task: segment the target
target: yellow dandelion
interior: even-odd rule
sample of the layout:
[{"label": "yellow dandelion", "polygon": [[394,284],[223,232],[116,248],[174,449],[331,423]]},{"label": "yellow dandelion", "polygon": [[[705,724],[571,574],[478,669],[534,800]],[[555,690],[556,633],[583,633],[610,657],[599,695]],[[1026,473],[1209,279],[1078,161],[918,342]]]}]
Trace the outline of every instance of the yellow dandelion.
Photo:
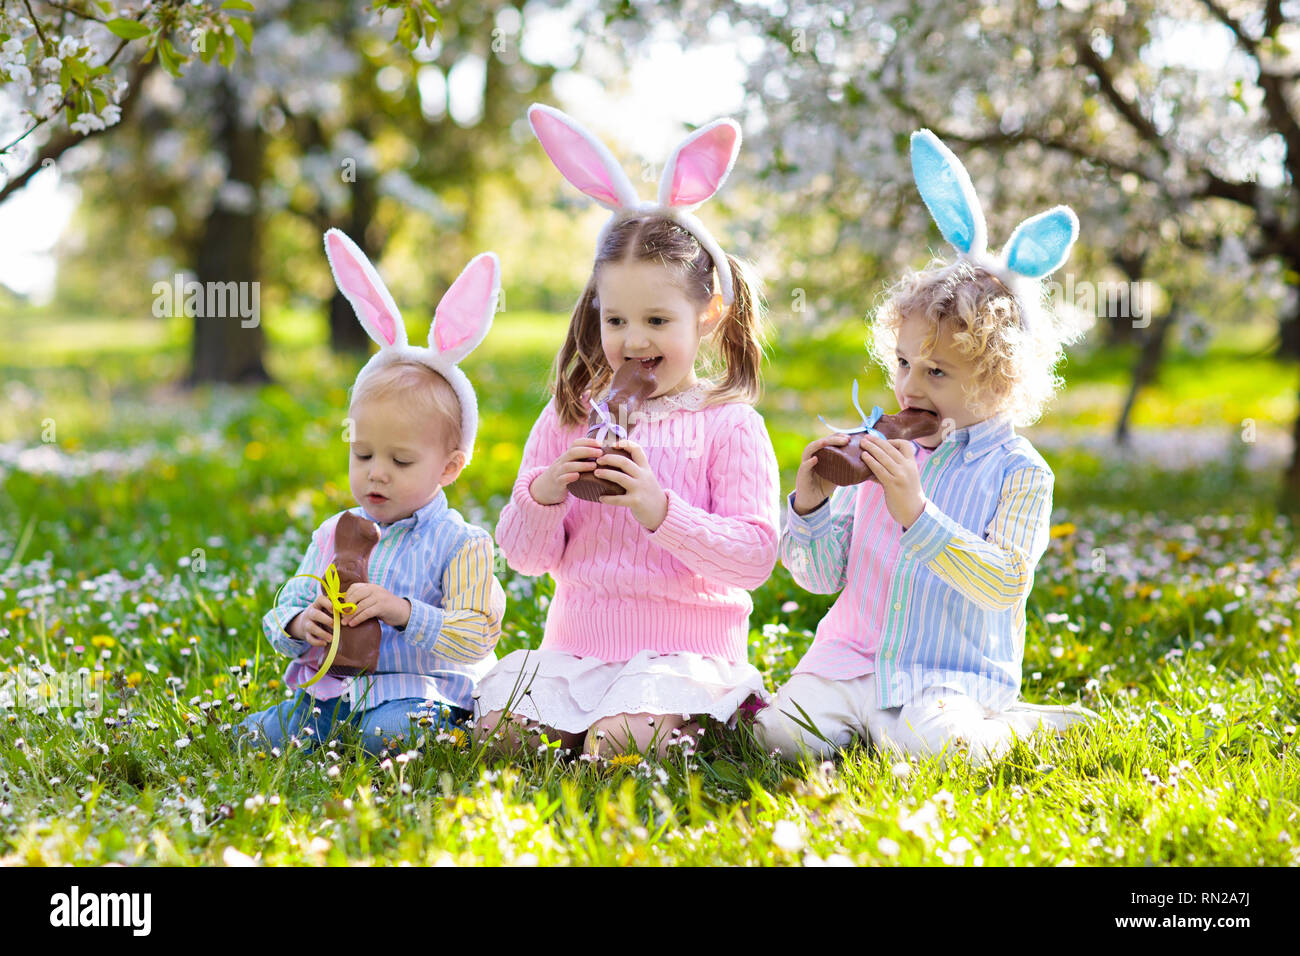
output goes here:
[{"label": "yellow dandelion", "polygon": [[453,728],[448,731],[454,745],[458,748],[464,748],[468,743],[469,738],[467,734],[463,729],[457,728]]},{"label": "yellow dandelion", "polygon": [[267,687],[271,689],[275,689],[279,687],[280,683],[278,679],[272,679],[267,682]]},{"label": "yellow dandelion", "polygon": [[5,614],[8,619],[14,619],[27,616],[30,612],[29,608],[18,607],[10,610]]},{"label": "yellow dandelion", "polygon": [[1052,526],[1050,530],[1050,537],[1054,539],[1071,535],[1075,533],[1077,529],[1075,524],[1068,522]]},{"label": "yellow dandelion", "polygon": [[642,761],[641,755],[634,753],[627,753],[618,755],[608,759],[607,763],[610,768],[618,768],[634,766]]},{"label": "yellow dandelion", "polygon": [[116,646],[116,640],[112,637],[108,635],[96,635],[91,638],[92,645],[98,648],[111,648]]},{"label": "yellow dandelion", "polygon": [[244,452],[246,458],[251,461],[259,461],[265,456],[266,448],[260,441],[252,440],[246,446]]},{"label": "yellow dandelion", "polygon": [[143,680],[143,674],[139,671],[133,671],[127,677],[127,682],[130,687],[139,687]]}]

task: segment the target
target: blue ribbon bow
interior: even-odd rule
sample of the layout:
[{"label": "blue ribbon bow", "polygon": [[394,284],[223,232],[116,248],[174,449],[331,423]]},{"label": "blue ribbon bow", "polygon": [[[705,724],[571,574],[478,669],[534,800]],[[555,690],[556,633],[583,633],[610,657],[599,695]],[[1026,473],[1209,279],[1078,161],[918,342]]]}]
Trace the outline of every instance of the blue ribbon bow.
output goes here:
[{"label": "blue ribbon bow", "polygon": [[851,428],[839,428],[826,421],[823,416],[817,416],[821,422],[834,432],[847,434],[867,433],[883,440],[889,440],[880,431],[873,427],[884,414],[883,409],[879,406],[874,406],[870,415],[864,413],[859,402],[859,383],[855,378],[852,389],[852,402],[862,419],[861,425]]}]

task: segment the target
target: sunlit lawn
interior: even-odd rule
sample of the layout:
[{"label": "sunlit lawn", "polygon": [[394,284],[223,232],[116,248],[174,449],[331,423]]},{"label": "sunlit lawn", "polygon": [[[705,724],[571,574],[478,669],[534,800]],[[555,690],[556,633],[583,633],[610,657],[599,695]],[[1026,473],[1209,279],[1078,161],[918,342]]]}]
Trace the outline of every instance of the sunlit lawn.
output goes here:
[{"label": "sunlit lawn", "polygon": [[[1300,659],[1292,636],[1300,575],[1291,524],[1273,514],[1278,468],[1260,465],[1295,415],[1296,373],[1254,352],[1178,353],[1136,412],[1137,450],[1125,457],[1077,439],[1109,430],[1122,402],[1130,353],[1078,359],[1063,370],[1071,387],[1032,436],[1057,471],[1055,531],[1029,603],[1025,693],[1031,701],[1080,700],[1105,715],[1103,727],[1062,740],[1033,740],[987,770],[891,761],[861,747],[822,767],[783,769],[745,734],[710,728],[701,751],[662,763],[571,764],[543,746],[512,767],[445,735],[402,740],[385,762],[361,758],[348,740],[315,752],[232,754],[228,725],[282,698],[283,663],[261,637],[259,621],[320,519],[349,504],[341,418],[357,360],[334,358],[319,344],[322,322],[309,314],[269,316],[273,386],[258,390],[204,389],[190,395],[163,387],[185,369],[185,326],[40,317],[39,335],[0,319],[7,341],[0,423],[0,669],[105,672],[103,708],[0,705],[0,862],[263,862],[700,863],[839,862],[843,863],[1299,863],[1294,736],[1300,717]],[[484,409],[477,457],[449,498],[471,520],[491,528],[515,476],[525,436],[545,400],[545,373],[562,335],[565,317],[506,312],[467,365]],[[881,372],[867,369],[861,324],[814,337],[788,327],[773,339],[762,406],[788,488],[803,444],[823,431],[815,416],[848,422],[851,379],[860,377],[867,401],[889,406]],[[781,568],[755,595],[751,655],[773,687],[787,677],[832,598],[803,593]],[[511,601],[501,652],[538,643],[550,583],[502,572]],[[1259,444],[1241,440],[1246,418],[1259,426]]]}]

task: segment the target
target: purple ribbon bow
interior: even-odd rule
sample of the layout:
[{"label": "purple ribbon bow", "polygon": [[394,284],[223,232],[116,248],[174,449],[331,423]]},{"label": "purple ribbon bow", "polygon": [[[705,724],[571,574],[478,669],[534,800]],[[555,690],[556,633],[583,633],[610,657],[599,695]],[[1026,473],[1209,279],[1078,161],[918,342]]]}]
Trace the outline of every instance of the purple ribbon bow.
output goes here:
[{"label": "purple ribbon bow", "polygon": [[594,438],[603,444],[610,431],[620,438],[627,438],[627,432],[625,428],[614,421],[608,407],[608,400],[604,400],[593,405],[594,409],[601,421],[600,428]]}]

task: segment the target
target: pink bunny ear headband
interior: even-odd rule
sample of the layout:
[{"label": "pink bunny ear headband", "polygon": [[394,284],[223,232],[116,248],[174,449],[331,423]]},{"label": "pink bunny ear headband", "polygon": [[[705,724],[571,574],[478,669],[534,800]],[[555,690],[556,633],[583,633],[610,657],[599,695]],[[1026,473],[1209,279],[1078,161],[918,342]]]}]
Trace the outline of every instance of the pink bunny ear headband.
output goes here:
[{"label": "pink bunny ear headband", "polygon": [[714,121],[694,131],[675,148],[663,171],[656,203],[640,200],[631,182],[608,148],[570,116],[549,106],[534,103],[527,112],[534,133],[561,174],[580,191],[613,212],[597,239],[598,251],[613,225],[623,219],[652,212],[668,217],[693,234],[713,259],[725,305],[734,302],[734,290],[726,257],[716,240],[691,212],[716,193],[726,179],[738,154],[741,138],[740,126],[728,117]]},{"label": "pink bunny ear headband", "polygon": [[337,229],[329,229],[324,236],[325,251],[337,285],[353,307],[362,327],[381,348],[362,368],[355,379],[358,384],[374,370],[398,361],[418,361],[439,374],[452,386],[460,405],[462,432],[460,450],[464,452],[467,464],[472,456],[478,420],[477,400],[473,387],[458,365],[485,337],[491,325],[500,292],[500,263],[495,253],[485,252],[471,259],[438,304],[428,338],[428,348],[408,345],[405,325],[391,295],[369,260],[349,237]]}]

